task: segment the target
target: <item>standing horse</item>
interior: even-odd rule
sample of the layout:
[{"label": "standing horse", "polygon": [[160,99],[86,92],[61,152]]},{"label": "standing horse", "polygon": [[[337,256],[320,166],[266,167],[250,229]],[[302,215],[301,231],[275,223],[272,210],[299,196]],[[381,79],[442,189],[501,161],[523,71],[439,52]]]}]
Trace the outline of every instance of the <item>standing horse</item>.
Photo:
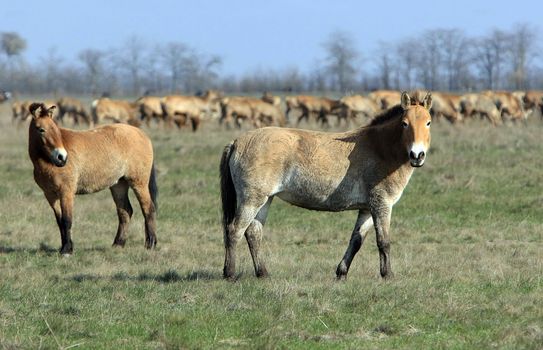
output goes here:
[{"label": "standing horse", "polygon": [[248,132],[226,146],[222,156],[220,168],[225,251],[224,278],[233,278],[235,274],[236,245],[242,237],[246,237],[257,277],[268,276],[260,251],[262,231],[272,199],[276,196],[294,205],[312,210],[329,211],[358,210],[358,216],[349,245],[336,271],[337,278],[345,278],[354,257],[362,245],[367,230],[374,225],[380,257],[380,273],[383,278],[391,277],[389,230],[392,206],[398,201],[415,168],[423,166],[430,143],[431,103],[430,93],[422,101],[417,95],[412,98],[405,91],[401,96],[401,103],[375,118],[368,126],[344,133],[330,133],[269,127]]},{"label": "standing horse", "polygon": [[124,246],[126,239],[126,232],[133,210],[129,201],[128,192],[129,187],[133,189],[140,204],[145,220],[145,247],[149,249],[156,245],[155,224],[155,214],[157,190],[153,160],[153,151],[151,141],[140,129],[124,124],[109,125],[86,131],[75,131],[58,127],[52,117],[55,106],[48,108],[42,103],[33,103],[29,108],[32,118],[29,128],[29,154],[34,166],[34,179],[41,189],[54,212],[60,232],[62,245],[59,253],[66,255],[73,253],[73,244],[71,238],[72,212],[75,194],[93,193],[109,187],[116,205],[119,223],[113,246]]}]

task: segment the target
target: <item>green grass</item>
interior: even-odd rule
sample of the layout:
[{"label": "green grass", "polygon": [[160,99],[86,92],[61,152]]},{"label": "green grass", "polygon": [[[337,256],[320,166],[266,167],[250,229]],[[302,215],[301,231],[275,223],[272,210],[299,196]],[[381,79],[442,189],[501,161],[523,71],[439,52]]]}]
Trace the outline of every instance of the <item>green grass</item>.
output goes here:
[{"label": "green grass", "polygon": [[434,123],[432,146],[426,165],[416,171],[400,202],[394,207],[391,231],[393,280],[382,281],[378,272],[378,254],[372,233],[353,263],[347,282],[336,282],[334,272],[347,245],[357,213],[325,213],[308,211],[274,200],[265,230],[263,248],[271,278],[264,280],[255,279],[246,243],[240,244],[237,283],[222,281],[223,252],[218,181],[218,164],[223,146],[240,132],[222,130],[212,123],[205,124],[202,132],[147,130],[154,141],[159,188],[158,245],[156,251],[145,251],[142,214],[132,195],[135,212],[125,249],[111,248],[118,221],[109,191],[77,197],[73,230],[75,255],[64,259],[57,254],[60,240],[53,214],[32,177],[32,166],[26,151],[27,131],[11,126],[5,104],[0,107],[0,164],[2,168],[0,190],[0,349],[81,347],[86,348],[317,348],[471,348],[539,349],[543,347],[543,163],[542,122],[534,118],[528,125],[493,128],[477,120],[457,127],[442,123]]}]

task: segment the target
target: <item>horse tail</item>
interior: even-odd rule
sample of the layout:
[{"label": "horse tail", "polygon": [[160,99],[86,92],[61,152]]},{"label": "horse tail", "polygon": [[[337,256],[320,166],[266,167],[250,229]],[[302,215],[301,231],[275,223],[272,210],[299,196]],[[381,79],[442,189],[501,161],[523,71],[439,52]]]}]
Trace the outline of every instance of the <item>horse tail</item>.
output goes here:
[{"label": "horse tail", "polygon": [[223,152],[220,164],[221,199],[222,200],[223,222],[224,233],[226,234],[228,225],[233,221],[237,205],[235,187],[232,178],[229,164],[231,156],[235,148],[235,144],[233,141],[226,146]]},{"label": "horse tail", "polygon": [[158,211],[158,205],[157,201],[158,197],[158,187],[156,181],[156,170],[154,162],[153,162],[148,186],[151,198],[152,201],[155,208],[155,211]]}]

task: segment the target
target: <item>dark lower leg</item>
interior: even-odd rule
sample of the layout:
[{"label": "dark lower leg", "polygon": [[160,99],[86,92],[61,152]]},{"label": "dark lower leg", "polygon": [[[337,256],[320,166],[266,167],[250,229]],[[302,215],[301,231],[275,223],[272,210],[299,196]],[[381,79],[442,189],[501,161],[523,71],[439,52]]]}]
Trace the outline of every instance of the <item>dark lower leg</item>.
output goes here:
[{"label": "dark lower leg", "polygon": [[256,276],[259,277],[267,277],[268,273],[263,261],[260,256],[260,247],[262,239],[262,226],[260,222],[254,219],[253,221],[246,231],[245,235],[249,248],[252,258]]},{"label": "dark lower leg", "polygon": [[344,255],[342,260],[338,266],[336,270],[336,277],[339,279],[346,278],[348,272],[351,264],[354,257],[360,249],[363,241],[362,235],[358,232],[353,232],[350,241],[349,245]]},{"label": "dark lower leg", "polygon": [[71,217],[65,216],[63,215],[61,218],[61,243],[62,245],[60,251],[61,254],[72,254],[73,252],[73,243],[71,239],[71,225],[72,227]]}]

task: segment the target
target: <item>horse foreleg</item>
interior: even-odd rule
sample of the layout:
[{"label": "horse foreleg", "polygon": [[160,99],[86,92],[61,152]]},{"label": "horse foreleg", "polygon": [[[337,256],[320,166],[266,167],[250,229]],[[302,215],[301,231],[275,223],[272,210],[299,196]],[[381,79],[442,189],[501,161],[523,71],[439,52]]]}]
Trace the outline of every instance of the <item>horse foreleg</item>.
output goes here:
[{"label": "horse foreleg", "polygon": [[47,200],[49,204],[53,210],[55,216],[56,222],[60,232],[62,244],[63,247],[64,245],[64,228],[62,224],[62,212],[60,204],[60,200],[56,194],[52,193],[47,193],[46,191],[45,195]]},{"label": "horse foreleg", "polygon": [[201,120],[199,116],[191,116],[190,119],[193,133],[194,132],[196,132],[199,126]]},{"label": "horse foreleg", "polygon": [[369,211],[360,210],[358,214],[357,220],[351,236],[351,238],[347,249],[343,257],[336,270],[336,275],[337,279],[342,279],[346,278],[348,272],[353,259],[357,253],[360,249],[364,241],[367,232],[369,228],[373,225],[373,221],[371,215]]},{"label": "horse foreleg", "polygon": [[121,179],[118,183],[110,188],[111,193],[116,206],[119,221],[117,233],[112,246],[124,247],[126,240],[126,235],[128,226],[133,213],[133,209],[130,203],[128,193],[129,186],[125,179]]},{"label": "horse foreleg", "polygon": [[247,241],[252,258],[256,276],[259,277],[267,277],[268,273],[262,258],[260,256],[260,247],[262,239],[262,232],[267,216],[268,210],[271,204],[273,197],[270,197],[266,203],[259,211],[255,219],[251,223],[245,232],[245,236]]},{"label": "horse foreleg", "polygon": [[132,188],[134,191],[141,207],[142,212],[144,216],[145,224],[145,247],[148,249],[154,248],[157,242],[156,233],[156,210],[155,205],[152,200],[150,192],[148,186],[148,182],[144,183],[146,184],[140,183],[133,184]]},{"label": "horse foreleg", "polygon": [[73,243],[71,237],[71,232],[73,211],[73,207],[75,192],[68,193],[63,193],[60,198],[61,216],[60,222],[61,230],[61,238],[62,246],[59,252],[63,255],[71,255],[73,252]]},{"label": "horse foreleg", "polygon": [[309,119],[309,111],[306,109],[302,109],[302,114],[298,117],[296,125],[298,127],[303,119],[305,118],[307,122]]},{"label": "horse foreleg", "polygon": [[380,273],[383,278],[388,278],[393,277],[390,261],[390,241],[388,232],[390,227],[391,207],[383,205],[379,205],[372,209],[372,214],[376,235],[376,240],[380,257]]},{"label": "horse foreleg", "polygon": [[287,105],[285,113],[285,119],[287,124],[291,123],[290,122],[290,118],[289,113],[291,111],[291,107]]}]

